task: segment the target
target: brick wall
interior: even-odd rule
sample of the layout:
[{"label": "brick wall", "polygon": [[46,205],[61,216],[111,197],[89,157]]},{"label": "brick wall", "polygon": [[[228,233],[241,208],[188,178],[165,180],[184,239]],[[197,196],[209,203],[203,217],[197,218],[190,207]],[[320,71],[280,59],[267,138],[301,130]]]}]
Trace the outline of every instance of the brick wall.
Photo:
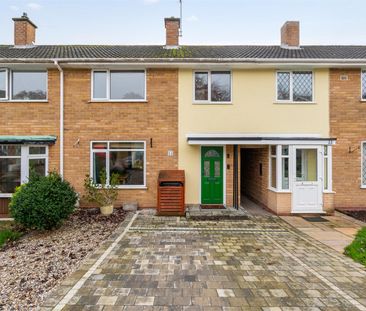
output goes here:
[{"label": "brick wall", "polygon": [[17,45],[31,45],[35,40],[36,31],[35,27],[28,22],[29,21],[23,20],[25,21],[16,21],[14,24],[14,44]]},{"label": "brick wall", "polygon": [[[91,70],[65,69],[65,77],[64,146],[64,177],[71,182],[78,192],[82,192],[85,175],[90,173],[90,141],[97,140],[141,140],[146,141],[146,147],[147,189],[131,190],[120,189],[117,205],[129,201],[137,201],[141,207],[156,207],[156,180],[160,169],[177,169],[177,157],[178,149],[177,145],[178,91],[178,70],[158,69],[147,70],[147,102],[141,103],[119,103],[105,102],[91,103]],[[50,69],[48,77],[48,103],[40,103],[0,102],[0,135],[52,135],[59,136],[59,71]],[[59,169],[59,139],[56,144],[50,147],[49,162],[50,170]],[[168,150],[173,150],[175,156],[167,157]],[[153,145],[149,147],[151,137]],[[80,139],[79,145],[74,143]]]},{"label": "brick wall", "polygon": [[[48,93],[48,102],[0,102],[0,135],[50,135],[59,136],[59,74],[58,70],[48,70],[48,84],[49,88]],[[49,170],[58,170],[59,164],[59,141],[57,140],[55,145],[51,146],[49,149],[50,158],[49,159]]]},{"label": "brick wall", "polygon": [[282,26],[281,31],[281,44],[285,46],[296,47],[298,47],[300,43],[300,29],[299,22],[297,21],[288,21]]},{"label": "brick wall", "polygon": [[[120,189],[117,205],[123,202],[137,201],[140,207],[155,207],[157,196],[157,179],[159,171],[165,169],[177,169],[177,143],[178,79],[178,70],[158,69],[149,69],[147,73],[147,102],[140,103],[132,102],[121,102],[117,103],[107,102],[90,103],[91,85],[91,70],[65,70],[65,153],[64,172],[65,178],[73,184],[77,191],[81,192],[85,175],[90,173],[90,141],[99,140],[141,140],[146,141],[146,151],[147,189],[130,190]],[[175,156],[167,157],[168,150],[173,150]],[[149,145],[152,137],[152,147]],[[75,144],[79,139],[79,144]]]},{"label": "brick wall", "polygon": [[[246,196],[253,199],[257,202],[267,205],[268,185],[268,147],[263,148],[251,148],[241,149],[242,160],[241,187],[241,191],[242,195]],[[262,177],[260,174],[260,162],[262,165]]]},{"label": "brick wall", "polygon": [[[361,141],[366,140],[366,103],[360,101],[360,87],[361,83],[360,78],[360,69],[332,69],[330,72],[330,122],[331,136],[337,138],[337,142],[333,149],[333,189],[336,193],[334,199],[335,208],[349,208],[362,207],[366,208],[366,189],[361,189],[361,152],[360,147]],[[343,76],[342,80],[339,78]]]}]

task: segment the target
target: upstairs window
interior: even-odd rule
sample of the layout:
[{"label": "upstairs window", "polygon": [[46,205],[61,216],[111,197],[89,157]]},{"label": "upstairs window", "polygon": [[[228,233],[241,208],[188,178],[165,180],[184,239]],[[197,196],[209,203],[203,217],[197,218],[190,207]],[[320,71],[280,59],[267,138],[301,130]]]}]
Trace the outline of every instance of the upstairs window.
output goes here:
[{"label": "upstairs window", "polygon": [[8,100],[8,99],[16,101],[42,101],[47,100],[47,84],[48,76],[47,71],[10,71],[6,69],[0,69],[0,100]]},{"label": "upstairs window", "polygon": [[47,100],[47,72],[43,71],[36,72],[34,71],[12,71],[12,100]]},{"label": "upstairs window", "polygon": [[361,73],[362,88],[361,93],[362,93],[361,97],[362,95],[362,100],[366,100],[366,70],[363,70]]},{"label": "upstairs window", "polygon": [[227,71],[198,71],[194,73],[194,101],[199,102],[225,103],[231,103],[231,72]]},{"label": "upstairs window", "polygon": [[142,101],[146,100],[146,74],[144,70],[122,71],[98,70],[92,72],[92,99],[101,101],[105,100],[110,101]]},{"label": "upstairs window", "polygon": [[8,71],[5,69],[0,69],[0,99],[7,99],[8,97],[8,89],[7,85],[8,75]]},{"label": "upstairs window", "polygon": [[277,73],[277,101],[290,102],[313,102],[313,73],[310,71],[281,71]]}]

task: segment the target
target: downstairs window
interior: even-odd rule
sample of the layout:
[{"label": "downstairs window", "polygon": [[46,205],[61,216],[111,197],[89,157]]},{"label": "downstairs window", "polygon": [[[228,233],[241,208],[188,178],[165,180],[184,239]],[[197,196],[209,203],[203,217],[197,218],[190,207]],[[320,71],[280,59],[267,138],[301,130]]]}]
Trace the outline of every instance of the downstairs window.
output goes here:
[{"label": "downstairs window", "polygon": [[34,172],[43,176],[47,175],[48,157],[48,151],[46,146],[29,146],[4,144],[0,146],[0,196],[7,196],[15,192],[16,187],[27,181],[31,171],[33,170]]},{"label": "downstairs window", "polygon": [[108,185],[112,174],[118,174],[118,186],[122,188],[134,188],[143,187],[146,185],[145,154],[146,147],[144,142],[139,141],[135,142],[127,141],[111,142],[106,141],[102,142],[92,142],[92,170],[91,175],[95,183],[101,183],[101,175],[104,170],[106,173],[107,183]]}]

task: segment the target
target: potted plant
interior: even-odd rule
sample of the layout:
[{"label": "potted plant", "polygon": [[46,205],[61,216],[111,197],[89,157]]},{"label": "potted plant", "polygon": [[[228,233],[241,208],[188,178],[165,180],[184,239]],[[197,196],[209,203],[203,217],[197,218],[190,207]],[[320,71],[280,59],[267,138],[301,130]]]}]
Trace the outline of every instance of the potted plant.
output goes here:
[{"label": "potted plant", "polygon": [[88,174],[84,181],[84,187],[85,193],[83,197],[88,201],[99,205],[101,214],[107,216],[113,214],[113,204],[116,199],[118,194],[117,190],[118,178],[118,174],[115,173],[111,175],[110,180],[108,185],[107,183],[106,170],[102,170],[100,174],[100,183],[96,183]]}]

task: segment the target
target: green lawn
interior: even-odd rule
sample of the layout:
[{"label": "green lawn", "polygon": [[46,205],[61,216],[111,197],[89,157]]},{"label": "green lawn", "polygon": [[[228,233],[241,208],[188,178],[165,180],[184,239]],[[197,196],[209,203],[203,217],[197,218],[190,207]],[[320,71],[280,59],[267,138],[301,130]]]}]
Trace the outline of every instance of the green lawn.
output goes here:
[{"label": "green lawn", "polygon": [[21,237],[22,233],[17,231],[13,229],[13,222],[9,221],[6,221],[2,222],[1,220],[0,225],[0,249],[6,242],[10,241],[15,240]]},{"label": "green lawn", "polygon": [[345,254],[350,257],[354,260],[366,266],[366,227],[365,227],[358,231],[358,232],[354,240],[350,245],[345,248]]}]

